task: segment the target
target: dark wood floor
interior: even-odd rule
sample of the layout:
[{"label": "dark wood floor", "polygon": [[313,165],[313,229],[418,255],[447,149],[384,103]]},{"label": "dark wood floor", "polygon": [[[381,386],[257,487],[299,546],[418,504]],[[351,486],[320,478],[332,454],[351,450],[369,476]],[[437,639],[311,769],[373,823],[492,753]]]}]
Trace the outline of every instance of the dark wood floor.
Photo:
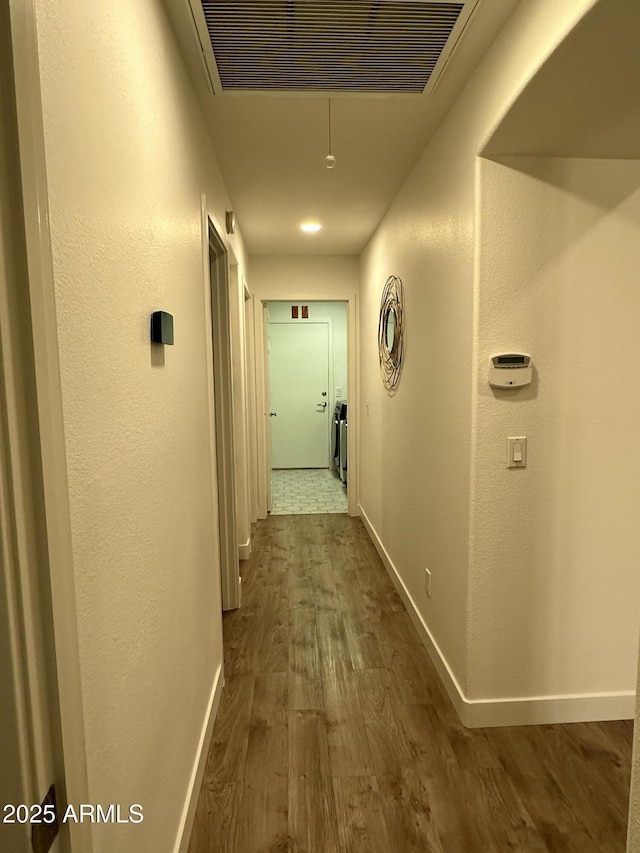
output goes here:
[{"label": "dark wood floor", "polygon": [[343,515],[273,517],[257,525],[254,556],[243,567],[243,607],[224,616],[226,679],[188,853],[260,853],[268,851],[307,851],[311,853],[423,853],[503,853],[507,851],[578,851],[582,853],[623,853],[625,845],[633,724],[621,722],[468,730],[462,726],[360,521]]}]

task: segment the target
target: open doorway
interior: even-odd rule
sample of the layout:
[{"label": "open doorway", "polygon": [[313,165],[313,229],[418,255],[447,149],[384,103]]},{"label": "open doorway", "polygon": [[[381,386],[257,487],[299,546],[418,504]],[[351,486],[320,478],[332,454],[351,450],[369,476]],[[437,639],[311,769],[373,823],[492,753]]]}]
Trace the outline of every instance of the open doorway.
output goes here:
[{"label": "open doorway", "polygon": [[265,336],[268,343],[266,368],[269,406],[268,440],[270,444],[271,514],[346,513],[348,480],[348,423],[347,304],[341,301],[325,302],[278,302],[268,302],[265,314]]},{"label": "open doorway", "polygon": [[234,424],[228,257],[227,250],[210,219],[208,223],[211,297],[211,313],[213,388],[216,455],[217,462],[216,473],[218,504],[222,605],[224,611],[240,607],[240,587],[239,562],[237,545],[234,458]]}]

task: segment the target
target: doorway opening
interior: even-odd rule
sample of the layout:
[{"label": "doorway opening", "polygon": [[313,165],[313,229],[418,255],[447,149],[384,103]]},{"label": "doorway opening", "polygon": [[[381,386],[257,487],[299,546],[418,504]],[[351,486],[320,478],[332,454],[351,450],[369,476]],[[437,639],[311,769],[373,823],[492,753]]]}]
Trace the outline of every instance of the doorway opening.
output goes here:
[{"label": "doorway opening", "polygon": [[208,223],[210,284],[211,288],[211,317],[214,420],[215,427],[216,465],[222,605],[223,610],[237,609],[240,605],[240,582],[237,543],[234,461],[234,428],[233,395],[228,255],[227,250],[210,219]]},{"label": "doorway opening", "polygon": [[348,509],[348,414],[347,303],[342,301],[322,302],[288,302],[266,302],[265,318],[266,366],[269,405],[267,429],[271,460],[268,473],[271,479],[269,513],[276,514],[346,513]]}]

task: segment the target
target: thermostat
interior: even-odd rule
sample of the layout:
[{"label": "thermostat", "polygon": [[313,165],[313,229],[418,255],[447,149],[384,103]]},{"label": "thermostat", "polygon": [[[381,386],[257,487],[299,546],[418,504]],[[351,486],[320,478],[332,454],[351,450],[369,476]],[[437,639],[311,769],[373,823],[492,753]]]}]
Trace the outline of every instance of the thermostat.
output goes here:
[{"label": "thermostat", "polygon": [[507,388],[515,388],[524,386],[532,382],[532,366],[531,355],[524,353],[500,353],[490,356],[489,377],[489,382],[492,387]]}]

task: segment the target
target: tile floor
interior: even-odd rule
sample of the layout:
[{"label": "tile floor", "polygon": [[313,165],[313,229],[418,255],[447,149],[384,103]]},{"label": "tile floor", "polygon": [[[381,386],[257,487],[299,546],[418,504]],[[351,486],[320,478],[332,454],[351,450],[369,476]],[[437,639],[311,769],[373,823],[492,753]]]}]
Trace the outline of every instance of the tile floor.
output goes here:
[{"label": "tile floor", "polygon": [[273,469],[272,474],[272,515],[314,514],[325,513],[347,513],[347,489],[334,472],[327,469]]}]

